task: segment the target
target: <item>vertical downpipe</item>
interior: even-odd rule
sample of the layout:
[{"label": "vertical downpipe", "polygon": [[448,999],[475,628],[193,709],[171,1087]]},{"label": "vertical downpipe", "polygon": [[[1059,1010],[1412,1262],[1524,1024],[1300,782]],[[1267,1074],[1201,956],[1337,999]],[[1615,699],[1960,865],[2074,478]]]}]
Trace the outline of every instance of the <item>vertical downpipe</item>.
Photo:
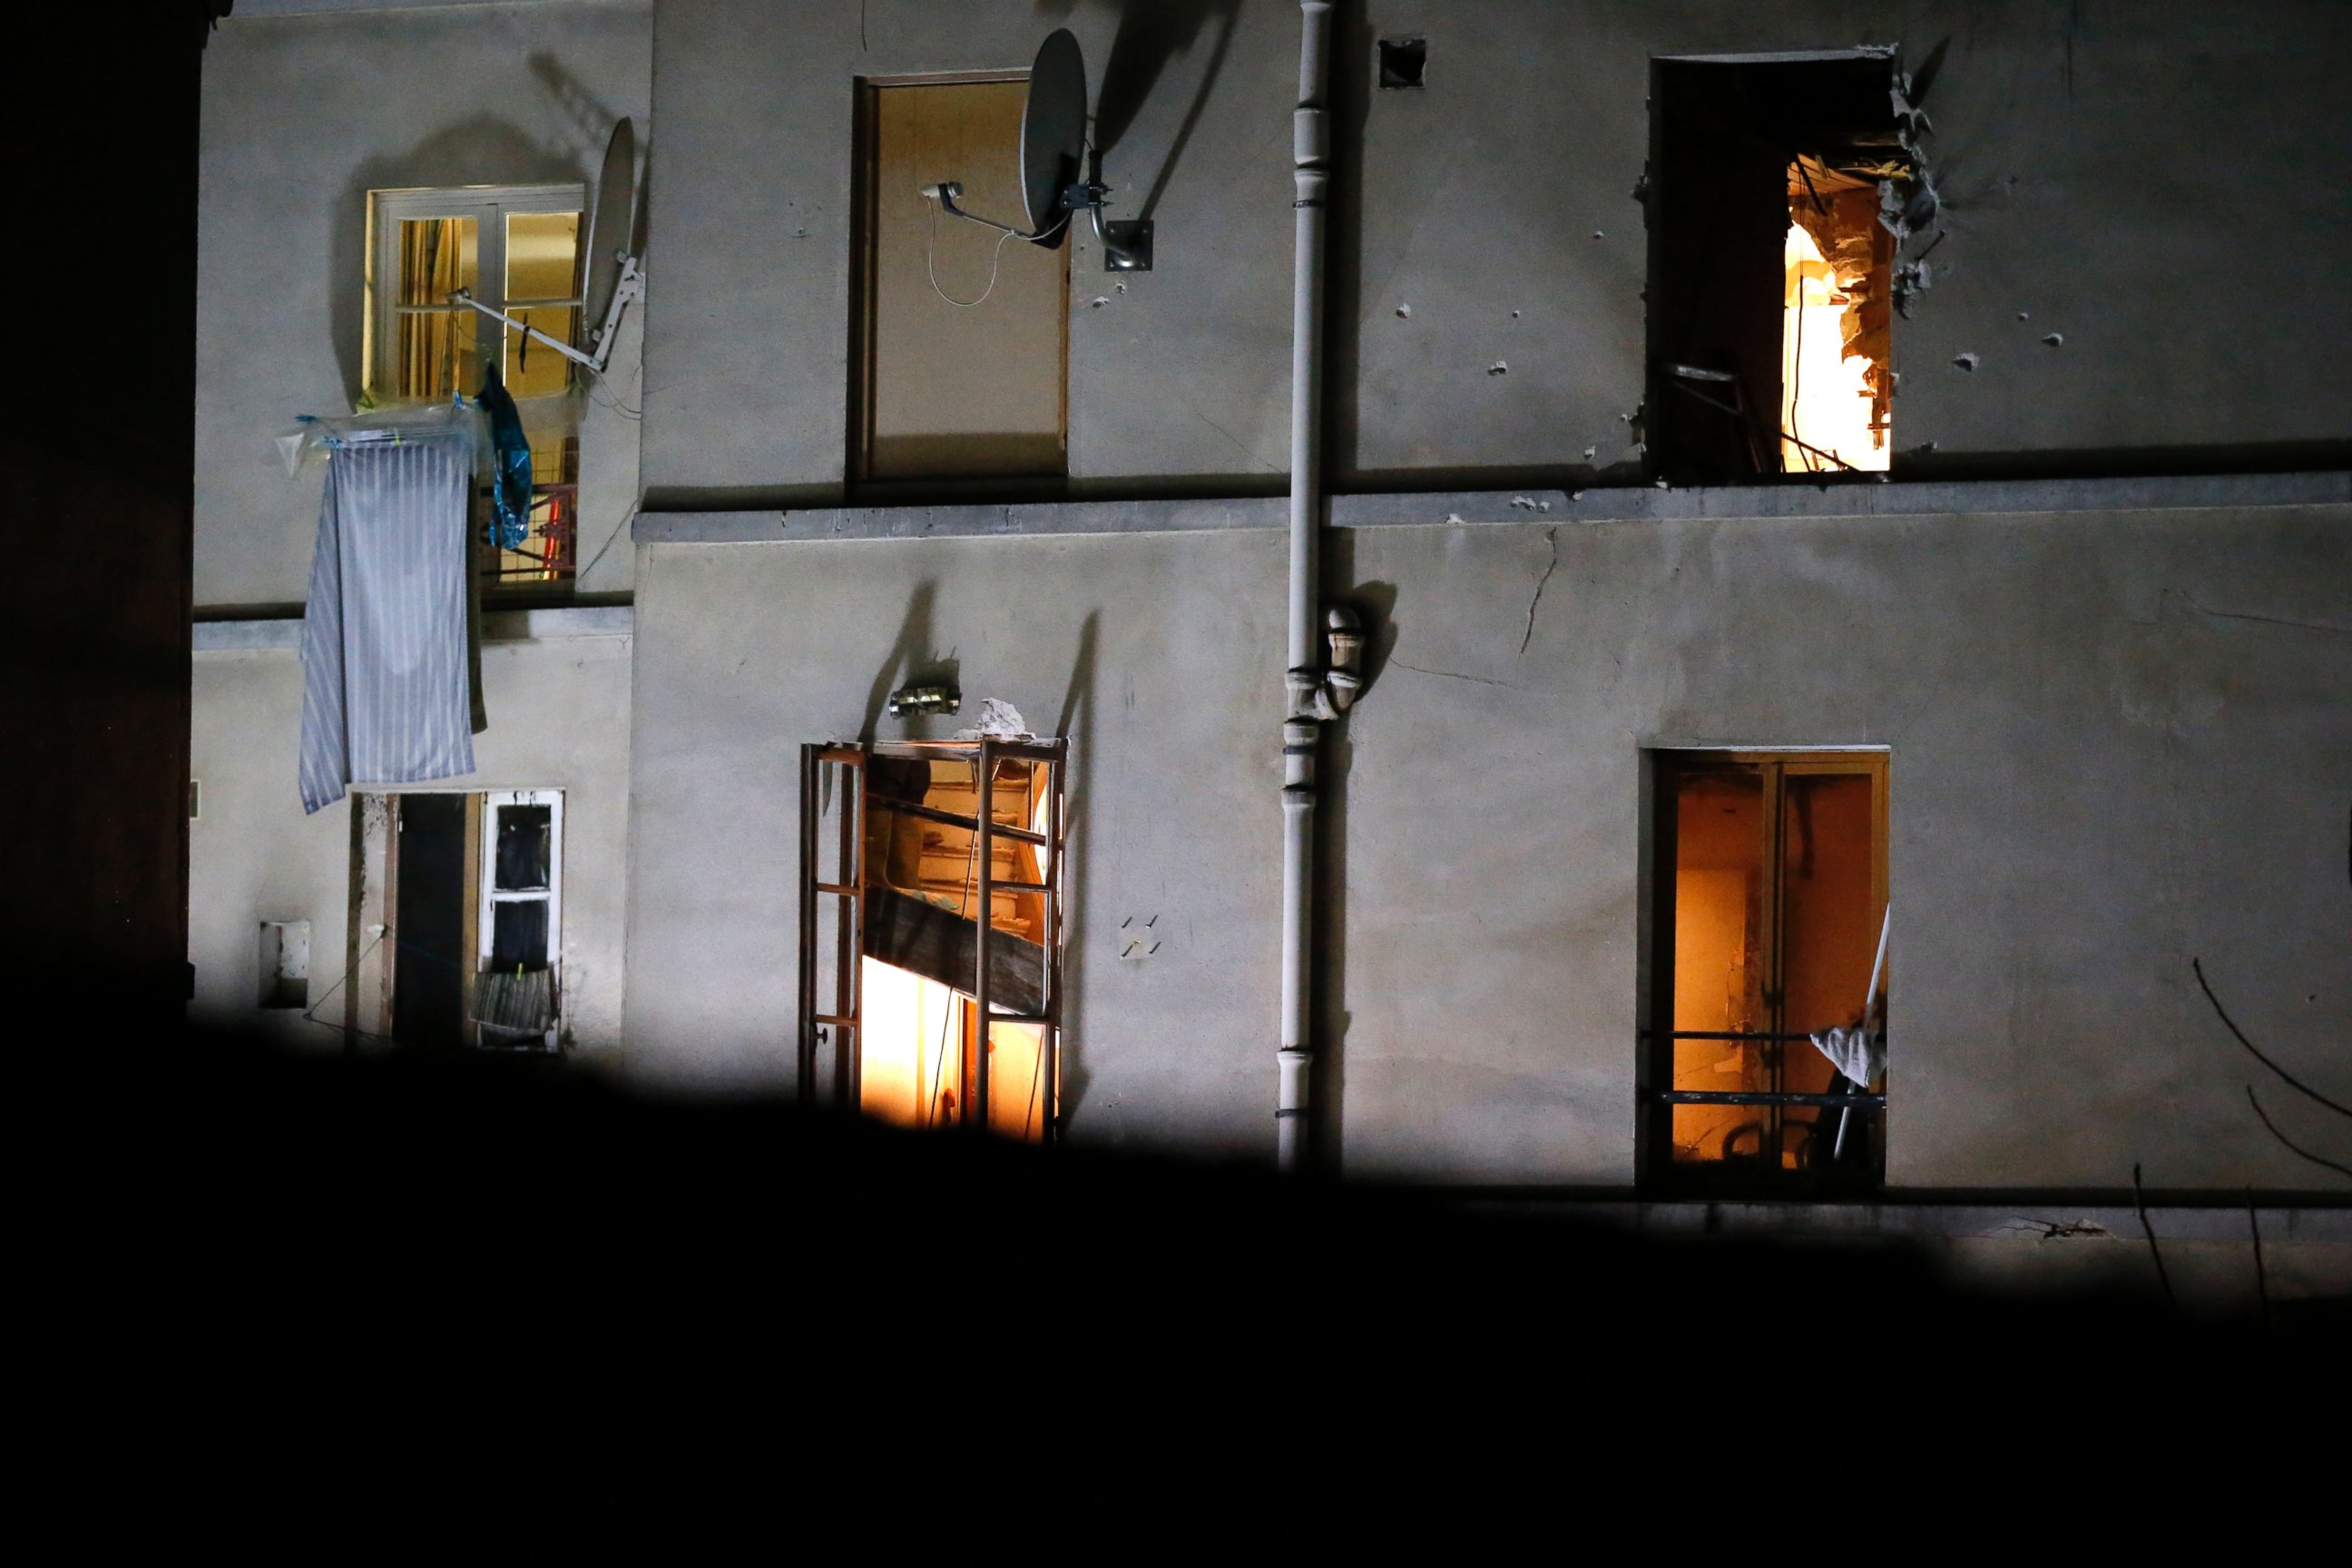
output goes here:
[{"label": "vertical downpipe", "polygon": [[1320,738],[1314,703],[1320,680],[1317,641],[1318,569],[1324,200],[1328,179],[1328,132],[1326,109],[1331,0],[1301,0],[1299,98],[1294,116],[1295,253],[1287,622],[1286,660],[1286,720],[1284,725],[1284,837],[1277,1167],[1287,1173],[1299,1168],[1306,1140],[1310,1047],[1312,850],[1316,801],[1315,763]]}]

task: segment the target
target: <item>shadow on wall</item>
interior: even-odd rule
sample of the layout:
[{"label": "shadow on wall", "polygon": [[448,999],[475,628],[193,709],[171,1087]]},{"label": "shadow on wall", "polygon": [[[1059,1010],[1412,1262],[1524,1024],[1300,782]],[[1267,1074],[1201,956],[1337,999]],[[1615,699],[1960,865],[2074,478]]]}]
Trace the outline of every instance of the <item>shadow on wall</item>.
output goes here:
[{"label": "shadow on wall", "polygon": [[937,593],[936,582],[924,581],[911,593],[897,639],[871,682],[858,739],[863,744],[874,743],[891,690],[906,685],[939,685],[960,689],[960,662],[951,652],[943,658],[934,651],[932,623]]},{"label": "shadow on wall", "polygon": [[[1151,216],[1202,115],[1211,89],[1222,71],[1235,29],[1241,0],[1086,0],[1089,4],[1115,5],[1120,14],[1109,56],[1102,68],[1095,106],[1093,139],[1097,151],[1107,153],[1118,148],[1174,57],[1190,52],[1213,24],[1215,35],[1185,112],[1162,163],[1134,215],[1139,219]],[[1036,0],[1040,15],[1056,21],[1067,18],[1082,0]]]}]

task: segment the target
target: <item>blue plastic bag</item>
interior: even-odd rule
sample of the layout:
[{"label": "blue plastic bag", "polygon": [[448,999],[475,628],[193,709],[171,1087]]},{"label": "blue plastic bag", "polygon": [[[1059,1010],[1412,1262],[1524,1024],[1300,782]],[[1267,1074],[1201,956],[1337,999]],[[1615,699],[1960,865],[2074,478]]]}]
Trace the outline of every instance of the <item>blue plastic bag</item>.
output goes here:
[{"label": "blue plastic bag", "polygon": [[492,505],[488,532],[490,542],[499,549],[520,550],[528,539],[533,479],[530,448],[523,431],[516,404],[505,389],[496,363],[485,363],[483,381],[478,401],[488,420],[493,457]]}]

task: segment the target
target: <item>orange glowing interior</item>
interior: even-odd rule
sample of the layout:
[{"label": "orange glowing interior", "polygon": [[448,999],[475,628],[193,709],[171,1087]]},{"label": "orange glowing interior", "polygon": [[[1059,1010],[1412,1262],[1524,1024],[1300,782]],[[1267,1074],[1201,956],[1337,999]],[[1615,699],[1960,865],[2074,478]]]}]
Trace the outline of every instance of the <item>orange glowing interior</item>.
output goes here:
[{"label": "orange glowing interior", "polygon": [[[1884,898],[1881,789],[1875,764],[1808,759],[1797,763],[1726,761],[1675,770],[1664,782],[1674,819],[1672,1026],[1676,1033],[1805,1034],[1858,1021],[1875,952]],[[1678,1163],[1739,1163],[1771,1170],[1796,1170],[1816,1160],[1815,1121],[1838,1114],[1802,1107],[1682,1103],[1672,1108],[1673,1158]],[[1828,1093],[1835,1074],[1827,1058],[1805,1041],[1678,1039],[1674,1044],[1672,1084],[1678,1090],[1780,1093]]]},{"label": "orange glowing interior", "polygon": [[1890,237],[1878,223],[1876,187],[1802,159],[1790,168],[1790,222],[1784,243],[1784,310],[1781,377],[1781,458],[1784,471],[1886,470],[1891,463]]}]

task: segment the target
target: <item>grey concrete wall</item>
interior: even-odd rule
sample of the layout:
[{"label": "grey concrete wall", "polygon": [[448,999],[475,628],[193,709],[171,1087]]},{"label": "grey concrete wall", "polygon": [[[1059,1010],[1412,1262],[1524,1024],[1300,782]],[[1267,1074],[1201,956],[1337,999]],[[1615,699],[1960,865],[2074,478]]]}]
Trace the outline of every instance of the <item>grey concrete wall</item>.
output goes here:
[{"label": "grey concrete wall", "polygon": [[[1888,1179],[1896,1186],[2126,1184],[2135,1161],[2165,1187],[2312,1186],[2315,1172],[2270,1142],[2243,1101],[2255,1070],[2209,1015],[2188,969],[2196,955],[2255,1038],[2340,1089],[2352,1017],[2344,811],[2352,793],[2351,511],[2340,506],[2146,513],[1649,521],[1339,530],[1330,546],[1334,584],[1394,601],[1384,668],[1342,743],[1346,924],[1328,1009],[1336,1127],[1349,1170],[1476,1180],[1622,1183],[1633,1176],[1642,749],[1674,744],[1870,744],[1892,748],[1895,1049]],[[636,1067],[663,1080],[715,1088],[777,1085],[792,1062],[795,746],[867,731],[892,684],[938,667],[1073,739],[1072,1136],[1223,1149],[1270,1146],[1277,860],[1278,530],[1209,533],[646,546],[641,564],[627,1034]],[[1171,934],[1149,960],[1118,958],[1130,916]],[[2265,1101],[2308,1139],[2331,1131],[2276,1090]]]},{"label": "grey concrete wall", "polygon": [[[190,825],[190,955],[197,974],[191,1017],[235,1027],[263,1027],[299,1045],[340,1046],[344,996],[330,993],[345,968],[352,836],[348,800],[305,817],[294,784],[303,678],[298,647],[198,650],[194,658],[192,771],[201,785],[201,816]],[[475,738],[477,773],[434,786],[472,790],[551,786],[565,790],[563,940],[567,1024],[583,1050],[606,1056],[618,1043],[623,997],[629,743],[631,639],[625,635],[485,643],[482,669],[491,729]],[[257,921],[305,918],[312,922],[310,1006],[321,1024],[255,1010]]]},{"label": "grey concrete wall", "polygon": [[[2352,52],[2352,17],[2327,3],[2129,9],[2031,0],[1999,3],[1627,4],[1621,0],[1365,0],[1365,29],[1428,37],[1428,87],[1367,94],[1360,127],[1341,125],[1343,158],[1361,141],[1362,224],[1336,230],[1332,278],[1349,311],[1334,323],[1334,469],[1342,479],[1428,471],[1617,468],[1637,459],[1625,420],[1643,398],[1644,224],[1633,193],[1647,157],[1647,64],[1652,56],[1901,44],[1911,65],[1945,49],[1927,101],[1948,232],[1915,319],[1896,324],[1895,446],[1916,468],[2026,453],[2126,467],[2179,449],[2340,440],[2352,417],[2352,310],[2329,272],[2352,244],[2346,204],[2298,198],[2257,172],[2338,167],[2352,151],[2352,109],[2332,84]],[[852,82],[856,76],[1023,66],[1048,26],[1077,31],[1098,87],[1117,52],[1161,64],[1105,161],[1122,214],[1157,189],[1158,268],[1114,282],[1091,249],[1074,258],[1070,473],[1083,485],[1148,476],[1230,486],[1276,478],[1285,462],[1290,253],[1289,112],[1296,98],[1297,7],[1279,0],[1123,7],[1108,0],[785,5],[763,0],[661,0],[656,8],[659,202],[646,424],[646,484],[702,501],[820,496],[842,479],[849,309]]]},{"label": "grey concrete wall", "polygon": [[[361,383],[363,256],[369,189],[594,180],[614,119],[632,116],[641,149],[652,136],[650,0],[543,0],[540,3],[244,17],[224,22],[205,51],[200,213],[194,592],[199,605],[284,605],[304,599],[318,501],[317,481],[288,482],[271,441],[300,414],[346,414]],[[637,492],[637,383],[641,322],[628,326],[582,423],[582,547],[589,556],[628,515]],[[625,542],[614,546],[579,585],[591,592],[626,589],[633,561]]]}]

